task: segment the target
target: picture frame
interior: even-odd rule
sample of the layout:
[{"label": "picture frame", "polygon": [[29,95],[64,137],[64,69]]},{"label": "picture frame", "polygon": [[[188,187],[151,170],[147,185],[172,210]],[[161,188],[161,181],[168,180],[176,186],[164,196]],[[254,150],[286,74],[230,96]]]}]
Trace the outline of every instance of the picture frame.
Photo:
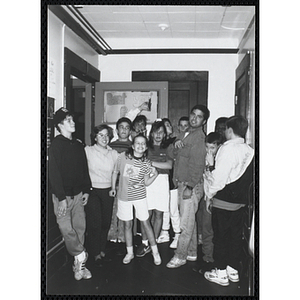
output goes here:
[{"label": "picture frame", "polygon": [[141,113],[147,117],[147,124],[152,124],[157,119],[167,117],[168,109],[168,82],[102,82],[96,83],[95,102],[95,125],[103,123],[111,124],[115,124],[119,118],[126,115],[129,111],[133,111],[143,103],[149,104],[148,108],[144,109]]}]

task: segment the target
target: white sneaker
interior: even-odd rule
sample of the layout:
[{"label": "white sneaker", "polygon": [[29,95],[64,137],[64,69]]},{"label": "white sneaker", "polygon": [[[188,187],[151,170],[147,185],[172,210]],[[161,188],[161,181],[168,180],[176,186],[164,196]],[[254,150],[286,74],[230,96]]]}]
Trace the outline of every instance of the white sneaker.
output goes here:
[{"label": "white sneaker", "polygon": [[85,252],[85,257],[81,262],[76,256],[74,260],[73,270],[74,274],[74,278],[77,280],[85,279],[89,279],[92,277],[91,273],[85,266],[85,262],[86,262],[88,258],[88,254],[89,253]]},{"label": "white sneaker", "polygon": [[229,266],[227,266],[226,269],[227,274],[230,281],[235,282],[239,282],[239,276],[238,271]]},{"label": "white sneaker", "polygon": [[129,254],[127,253],[124,258],[123,261],[124,264],[129,264],[134,257],[134,254]]},{"label": "white sneaker", "polygon": [[160,254],[157,252],[158,253],[153,253],[152,251],[152,253],[154,260],[154,264],[156,265],[160,265],[162,261],[161,260]]},{"label": "white sneaker", "polygon": [[228,276],[226,270],[227,269],[222,270],[218,269],[211,269],[213,270],[204,273],[204,277],[209,281],[216,283],[223,286],[228,286],[229,284]]},{"label": "white sneaker", "polygon": [[175,249],[176,249],[178,245],[178,241],[179,237],[180,234],[175,234],[173,241],[170,245],[170,248]]},{"label": "white sneaker", "polygon": [[165,230],[162,230],[159,237],[157,239],[157,243],[161,243],[168,242],[170,241],[169,232]]},{"label": "white sneaker", "polygon": [[186,260],[185,259],[181,259],[177,257],[174,256],[169,262],[166,266],[168,268],[177,268],[185,264],[186,264]]}]

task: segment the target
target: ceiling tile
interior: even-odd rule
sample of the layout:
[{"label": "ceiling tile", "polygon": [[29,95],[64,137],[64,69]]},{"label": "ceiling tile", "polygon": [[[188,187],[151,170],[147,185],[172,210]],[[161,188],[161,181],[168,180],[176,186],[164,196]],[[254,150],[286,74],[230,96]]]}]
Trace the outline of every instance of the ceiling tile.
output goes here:
[{"label": "ceiling tile", "polygon": [[195,22],[195,13],[176,13],[170,14],[169,12],[169,18],[170,22],[178,22],[176,23],[183,22]]}]

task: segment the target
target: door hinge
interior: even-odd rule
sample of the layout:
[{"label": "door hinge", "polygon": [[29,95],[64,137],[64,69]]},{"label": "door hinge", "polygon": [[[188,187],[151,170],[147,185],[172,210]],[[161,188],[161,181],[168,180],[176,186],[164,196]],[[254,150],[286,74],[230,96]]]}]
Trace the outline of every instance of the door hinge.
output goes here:
[{"label": "door hinge", "polygon": [[235,105],[237,105],[238,101],[238,97],[239,96],[235,95]]}]

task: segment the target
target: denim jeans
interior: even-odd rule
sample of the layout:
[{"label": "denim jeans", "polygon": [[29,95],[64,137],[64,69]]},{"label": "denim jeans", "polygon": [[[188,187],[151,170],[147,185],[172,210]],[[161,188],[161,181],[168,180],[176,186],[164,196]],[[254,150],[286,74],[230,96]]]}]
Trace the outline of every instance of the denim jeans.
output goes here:
[{"label": "denim jeans", "polygon": [[186,185],[185,183],[179,182],[178,185],[178,198],[180,217],[180,223],[181,233],[179,237],[177,249],[175,251],[175,257],[182,259],[186,259],[188,255],[193,256],[197,256],[197,232],[196,217],[196,213],[198,209],[198,205],[200,200],[203,195],[203,185],[199,183],[193,188],[191,198],[187,199],[183,199],[183,191]]},{"label": "denim jeans", "polygon": [[66,196],[67,208],[65,216],[58,216],[57,212],[59,201],[57,197],[53,193],[52,198],[54,206],[54,211],[59,228],[64,239],[67,250],[72,256],[78,255],[85,250],[84,246],[84,236],[86,228],[86,223],[84,207],[82,203],[82,193],[79,193],[72,200],[70,196]]}]

